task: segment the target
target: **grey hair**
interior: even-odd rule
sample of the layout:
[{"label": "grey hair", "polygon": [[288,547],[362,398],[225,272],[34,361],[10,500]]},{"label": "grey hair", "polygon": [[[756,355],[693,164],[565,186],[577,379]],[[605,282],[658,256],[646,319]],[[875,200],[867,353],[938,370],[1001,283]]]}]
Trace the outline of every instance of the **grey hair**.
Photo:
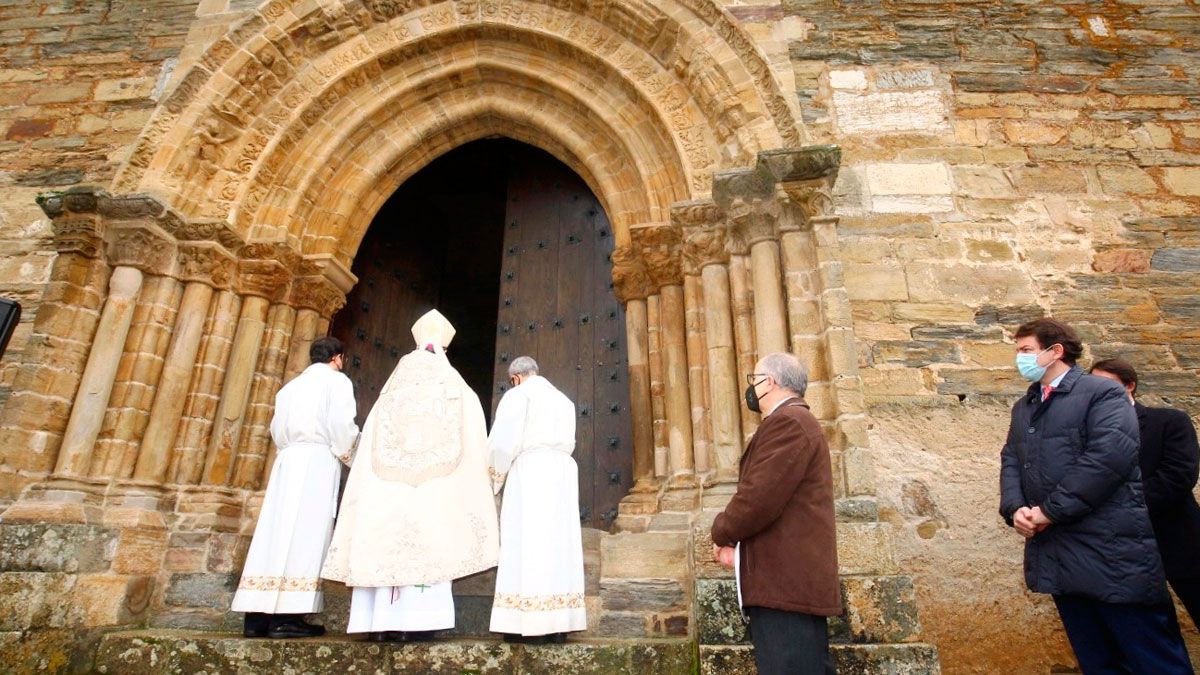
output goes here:
[{"label": "grey hair", "polygon": [[512,361],[508,367],[507,372],[510,377],[520,375],[537,375],[539,367],[535,360],[531,357],[527,356],[519,356]]},{"label": "grey hair", "polygon": [[804,365],[791,353],[778,352],[764,356],[761,360],[759,366],[763,374],[771,376],[779,387],[792,391],[801,397],[805,394],[808,382],[808,374]]}]

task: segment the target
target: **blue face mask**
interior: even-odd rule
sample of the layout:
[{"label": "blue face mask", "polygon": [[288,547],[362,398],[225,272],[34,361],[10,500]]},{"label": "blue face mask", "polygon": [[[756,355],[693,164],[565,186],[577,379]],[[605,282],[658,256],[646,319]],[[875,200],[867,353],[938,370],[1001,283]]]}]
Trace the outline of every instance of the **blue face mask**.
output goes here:
[{"label": "blue face mask", "polygon": [[1032,382],[1039,382],[1044,375],[1049,365],[1045,366],[1038,365],[1037,361],[1041,354],[1051,349],[1047,348],[1037,353],[1018,353],[1016,357],[1016,366],[1022,376],[1026,379]]}]

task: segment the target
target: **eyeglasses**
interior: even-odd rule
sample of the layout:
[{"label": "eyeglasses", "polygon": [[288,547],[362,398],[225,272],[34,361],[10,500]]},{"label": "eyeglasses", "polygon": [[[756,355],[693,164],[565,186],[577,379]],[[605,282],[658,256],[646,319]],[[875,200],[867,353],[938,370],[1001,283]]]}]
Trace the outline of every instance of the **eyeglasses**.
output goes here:
[{"label": "eyeglasses", "polygon": [[756,386],[765,380],[754,381],[754,378],[767,378],[772,377],[768,374],[762,373],[750,373],[746,375],[746,380],[749,386]]}]

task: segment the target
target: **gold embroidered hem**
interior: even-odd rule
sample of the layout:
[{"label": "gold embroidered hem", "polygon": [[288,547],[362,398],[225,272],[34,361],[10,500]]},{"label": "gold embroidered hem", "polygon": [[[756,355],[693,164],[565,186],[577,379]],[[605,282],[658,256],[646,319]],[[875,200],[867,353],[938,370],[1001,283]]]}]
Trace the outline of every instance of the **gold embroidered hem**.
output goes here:
[{"label": "gold embroidered hem", "polygon": [[312,592],[320,590],[320,578],[306,578],[263,576],[247,576],[242,578],[239,584],[239,590],[260,591],[296,592]]},{"label": "gold embroidered hem", "polygon": [[515,609],[521,611],[549,611],[565,609],[576,609],[585,608],[584,593],[572,593],[529,596],[523,596],[516,594],[496,593],[494,603],[494,608]]}]

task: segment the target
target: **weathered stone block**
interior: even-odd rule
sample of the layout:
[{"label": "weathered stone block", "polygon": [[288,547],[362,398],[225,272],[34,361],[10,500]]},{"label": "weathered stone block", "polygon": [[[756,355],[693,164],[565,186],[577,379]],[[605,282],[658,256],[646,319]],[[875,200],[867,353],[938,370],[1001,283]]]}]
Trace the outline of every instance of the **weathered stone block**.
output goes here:
[{"label": "weathered stone block", "polygon": [[888,643],[907,642],[918,638],[921,629],[912,578],[907,576],[888,576],[884,577],[843,577],[841,581],[844,615],[831,622],[832,634],[843,635],[852,642],[869,643]]},{"label": "weathered stone block", "polygon": [[221,609],[226,609],[230,603],[240,577],[236,574],[198,573],[177,573],[170,576],[163,601],[170,606]]},{"label": "weathered stone block", "polygon": [[957,264],[939,264],[909,263],[906,268],[910,298],[917,302],[955,302],[972,305],[981,303],[1002,304],[1019,304],[1031,302],[1034,296],[1028,275],[1021,270],[1010,266],[973,266]]},{"label": "weathered stone block", "polygon": [[1200,167],[1168,167],[1163,170],[1163,180],[1165,185],[1172,193],[1183,196],[1200,196]]},{"label": "weathered stone block", "polygon": [[71,592],[75,585],[75,576],[63,573],[23,572],[2,572],[0,576],[0,630],[22,631],[32,628],[60,628],[69,625],[71,617]]},{"label": "weathered stone block", "polygon": [[892,574],[896,568],[893,549],[892,534],[892,525],[884,523],[837,523],[837,532],[839,570],[841,574]]},{"label": "weathered stone block", "polygon": [[117,575],[84,575],[79,578],[76,584],[74,596],[80,609],[80,621],[84,627],[98,627],[130,624],[142,617],[149,605],[154,587],[153,577],[145,576],[132,577]]},{"label": "weathered stone block", "polygon": [[631,579],[660,578],[685,579],[688,574],[688,533],[620,533],[603,539],[601,543],[601,577],[610,579],[621,578]]},{"label": "weathered stone block", "polygon": [[893,265],[855,264],[844,264],[845,285],[851,299],[856,301],[863,300],[908,300],[908,292],[904,270]]},{"label": "weathered stone block", "polygon": [[891,675],[936,675],[941,672],[936,648],[930,645],[920,644],[909,644],[905,645],[835,645],[831,646],[837,672],[841,675],[874,675],[878,673],[887,673]]},{"label": "weathered stone block", "polygon": [[148,575],[156,573],[161,570],[166,549],[168,534],[162,530],[130,529],[121,529],[112,566],[113,571],[124,574],[135,574]]},{"label": "weathered stone block", "polygon": [[108,569],[115,554],[117,532],[113,529],[90,525],[63,523],[32,523],[10,522],[0,524],[0,570],[25,571],[100,572]]},{"label": "weathered stone block", "polygon": [[885,363],[897,363],[912,367],[920,367],[938,362],[958,363],[960,359],[958,346],[950,342],[928,341],[917,340],[900,342],[886,341],[876,342],[873,348],[873,354],[876,362]]},{"label": "weathered stone block", "polygon": [[732,644],[745,643],[748,639],[747,624],[738,605],[735,579],[701,579],[696,581],[696,597],[697,635],[700,644]]},{"label": "weathered stone block", "polygon": [[950,195],[954,193],[953,180],[947,165],[940,163],[877,163],[862,165],[861,169],[865,175],[867,187],[873,196],[890,195]]},{"label": "weathered stone block", "polygon": [[992,324],[1000,324],[1001,326],[1015,328],[1023,323],[1045,316],[1045,309],[1039,305],[1031,304],[1007,306],[984,305],[977,310],[974,316],[975,323],[983,325]]},{"label": "weathered stone block", "polygon": [[1200,248],[1165,248],[1155,251],[1150,262],[1150,267],[1155,270],[1171,272],[1195,272],[1200,271]]},{"label": "weathered stone block", "polygon": [[602,613],[596,631],[596,636],[607,637],[634,638],[644,638],[647,634],[647,618],[644,613],[636,612],[606,612]]},{"label": "weathered stone block", "polygon": [[1103,273],[1143,273],[1151,270],[1151,253],[1145,250],[1135,249],[1116,249],[1096,253],[1092,266],[1095,271]]},{"label": "weathered stone block", "polygon": [[684,608],[686,594],[680,582],[674,579],[617,579],[601,578],[600,585],[604,610],[627,611],[661,611]]},{"label": "weathered stone block", "polygon": [[1008,366],[994,369],[968,368],[942,368],[936,373],[941,380],[937,385],[937,392],[941,394],[962,396],[987,395],[1019,396],[1028,383],[1020,379],[1013,368]]}]

